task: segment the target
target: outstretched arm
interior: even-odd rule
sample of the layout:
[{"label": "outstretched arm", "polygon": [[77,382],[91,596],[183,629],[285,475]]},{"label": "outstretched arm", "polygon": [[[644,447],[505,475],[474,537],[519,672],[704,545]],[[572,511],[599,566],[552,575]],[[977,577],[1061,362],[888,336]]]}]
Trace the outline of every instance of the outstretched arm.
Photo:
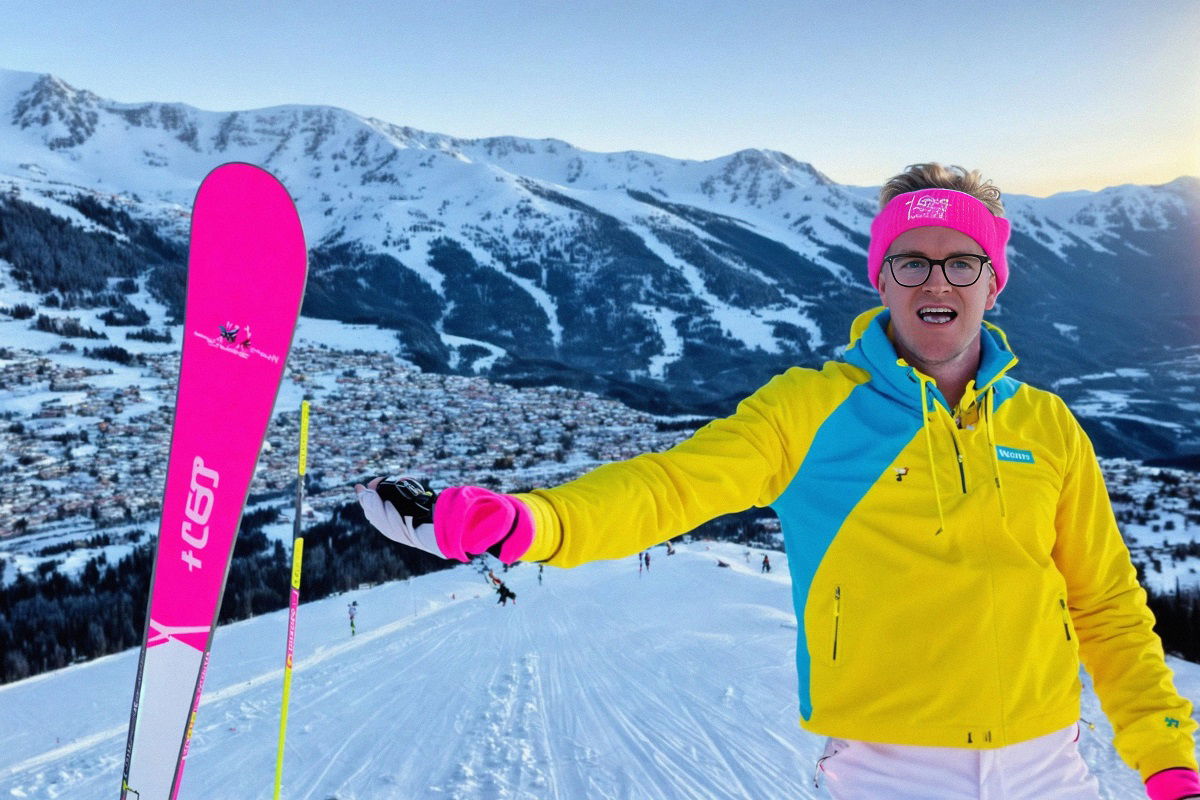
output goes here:
[{"label": "outstretched arm", "polygon": [[854,385],[811,370],[792,369],[776,377],[741,403],[734,415],[711,422],[682,443],[663,453],[642,455],[626,461],[604,465],[560,487],[506,496],[476,487],[454,487],[437,496],[431,531],[422,531],[419,524],[405,526],[404,520],[417,520],[417,512],[405,511],[409,499],[382,495],[375,490],[389,481],[355,487],[370,521],[392,539],[450,558],[461,558],[499,546],[501,560],[543,561],[559,567],[627,556],[692,529],[714,517],[774,502],[786,487],[829,408],[844,398]]},{"label": "outstretched arm", "polygon": [[[1079,638],[1081,660],[1091,675],[1103,708],[1116,732],[1114,743],[1124,762],[1139,771],[1143,780],[1178,769],[1196,776],[1193,735],[1197,725],[1191,716],[1192,705],[1176,691],[1159,637],[1153,631],[1154,620],[1116,522],[1091,442],[1064,406],[1062,423],[1070,451],[1056,517],[1057,538],[1052,557],[1067,582],[1070,613]],[[1186,795],[1162,794],[1174,798]]]},{"label": "outstretched arm", "polygon": [[714,517],[775,502],[793,477],[815,433],[829,411],[850,392],[854,384],[844,380],[830,380],[825,372],[794,368],[776,377],[742,402],[732,416],[710,422],[685,441],[662,453],[641,455],[627,461],[605,465],[559,487],[516,495],[532,512],[536,535],[526,559],[544,561],[556,566],[569,567],[595,560],[625,557],[693,529]]}]

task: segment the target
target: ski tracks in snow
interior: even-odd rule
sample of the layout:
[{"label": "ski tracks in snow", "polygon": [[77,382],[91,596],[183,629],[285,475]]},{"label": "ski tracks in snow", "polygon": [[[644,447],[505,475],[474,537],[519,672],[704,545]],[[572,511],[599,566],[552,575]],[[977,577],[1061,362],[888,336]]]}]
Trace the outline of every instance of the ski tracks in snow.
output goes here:
[{"label": "ski tracks in snow", "polygon": [[[530,613],[532,641],[541,651],[550,740],[558,746],[553,759],[555,780],[562,798],[626,798],[669,797],[684,800],[725,800],[773,797],[809,798],[804,776],[808,762],[799,732],[792,741],[762,736],[762,730],[795,728],[794,701],[787,688],[794,684],[789,634],[780,632],[776,620],[742,625],[746,636],[772,636],[772,653],[753,648],[751,656],[736,654],[740,638],[709,633],[710,624],[718,614],[703,580],[697,580],[694,592],[677,592],[677,579],[651,572],[642,577],[632,571],[572,592],[569,603],[559,603],[552,590],[530,592],[538,605]],[[708,576],[708,564],[674,560],[661,563],[660,571],[702,570],[696,577]]]},{"label": "ski tracks in snow", "polygon": [[[398,620],[392,616],[411,588],[372,595],[366,606],[388,621],[373,628],[367,620],[353,639],[344,634],[343,599],[303,607],[299,637],[313,637],[313,646],[297,660],[284,773],[284,796],[292,800],[381,800],[403,796],[462,800],[630,800],[663,796],[679,800],[730,800],[810,797],[810,745],[795,728],[792,634],[780,629],[778,617],[788,602],[787,585],[716,569],[707,555],[681,553],[644,576],[618,562],[591,569],[547,573],[544,586],[536,584],[532,568],[516,568],[504,577],[521,597],[516,607],[497,607],[486,589],[458,587],[459,599]],[[204,697],[181,796],[220,800],[269,798],[278,721],[279,669],[256,668],[219,683]],[[0,786],[14,798],[105,798],[119,781],[122,725],[81,740],[54,754],[12,766]],[[256,658],[256,650],[231,631],[218,633],[214,662],[218,667]]]},{"label": "ski tracks in snow", "polygon": [[456,725],[465,737],[461,760],[455,773],[445,786],[432,786],[431,790],[443,793],[453,800],[487,797],[499,800],[539,800],[556,797],[543,706],[538,654],[530,652],[515,660],[503,661],[482,692],[476,692],[478,701],[460,712]]},{"label": "ski tracks in snow", "polygon": [[[795,635],[787,575],[761,575],[738,548],[699,544],[667,559],[656,550],[653,571],[639,576],[634,558],[567,571],[547,570],[543,586],[530,566],[514,568],[503,576],[520,597],[517,606],[502,607],[469,569],[455,570],[354,593],[364,611],[355,638],[346,629],[344,596],[302,606],[284,773],[284,797],[290,800],[391,800],[412,797],[452,800],[742,800],[823,798],[811,780],[824,741],[798,730],[795,697]],[[0,690],[0,706],[20,724],[0,726],[0,798],[102,800],[116,796],[121,769],[134,651]],[[284,614],[241,622],[217,633],[210,682],[197,721],[180,799],[263,800],[270,798],[277,737]],[[1084,753],[1105,782],[1106,797],[1140,797],[1137,780],[1111,753],[1111,730],[1098,718],[1099,732],[1085,734]],[[75,703],[74,723],[64,725],[47,715]],[[1088,683],[1084,715],[1101,715]],[[426,605],[418,614],[412,604],[414,586]],[[771,553],[784,573],[784,555]],[[733,569],[717,569],[717,556]]]}]

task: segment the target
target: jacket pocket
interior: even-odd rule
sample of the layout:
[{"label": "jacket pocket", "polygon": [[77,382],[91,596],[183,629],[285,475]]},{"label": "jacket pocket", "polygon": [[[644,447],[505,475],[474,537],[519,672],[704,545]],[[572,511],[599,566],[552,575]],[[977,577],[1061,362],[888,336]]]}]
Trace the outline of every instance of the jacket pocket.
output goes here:
[{"label": "jacket pocket", "polygon": [[1065,596],[1061,595],[1057,599],[1057,607],[1061,615],[1063,630],[1066,640],[1070,642],[1074,639],[1071,629],[1070,617],[1065,598]]}]

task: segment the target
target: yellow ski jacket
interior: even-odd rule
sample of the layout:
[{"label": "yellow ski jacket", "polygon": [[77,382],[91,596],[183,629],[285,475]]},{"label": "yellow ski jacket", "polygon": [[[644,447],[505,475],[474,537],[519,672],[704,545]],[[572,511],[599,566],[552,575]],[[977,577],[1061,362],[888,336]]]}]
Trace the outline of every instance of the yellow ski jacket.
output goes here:
[{"label": "yellow ski jacket", "polygon": [[858,316],[843,360],[828,362],[819,370],[792,367],[743,401],[733,416],[713,421],[670,450],[603,466],[560,487],[518,495],[533,513],[537,535],[525,559],[564,567],[630,555],[724,514],[768,505],[779,515],[789,561],[798,627],[797,664],[801,725],[821,735],[907,745],[996,748],[1060,730],[1079,718],[1079,658],[1092,676],[1122,758],[1145,778],[1167,767],[1196,767],[1190,703],[1178,694],[1116,522],[1090,441],[1060,398],[1007,376],[1016,360],[1001,329],[984,322],[980,366],[957,408],[950,408],[932,380],[898,358],[887,332],[891,312],[879,307]]}]

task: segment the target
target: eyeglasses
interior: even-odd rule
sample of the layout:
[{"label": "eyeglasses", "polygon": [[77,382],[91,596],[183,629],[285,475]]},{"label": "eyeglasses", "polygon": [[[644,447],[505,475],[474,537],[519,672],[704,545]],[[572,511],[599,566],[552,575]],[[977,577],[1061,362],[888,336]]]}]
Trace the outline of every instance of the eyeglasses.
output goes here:
[{"label": "eyeglasses", "polygon": [[903,254],[889,256],[884,259],[897,283],[906,287],[917,287],[922,285],[929,279],[934,265],[940,266],[948,283],[958,287],[965,287],[974,284],[979,279],[984,265],[991,261],[988,256],[968,254],[952,256],[941,260]]}]

